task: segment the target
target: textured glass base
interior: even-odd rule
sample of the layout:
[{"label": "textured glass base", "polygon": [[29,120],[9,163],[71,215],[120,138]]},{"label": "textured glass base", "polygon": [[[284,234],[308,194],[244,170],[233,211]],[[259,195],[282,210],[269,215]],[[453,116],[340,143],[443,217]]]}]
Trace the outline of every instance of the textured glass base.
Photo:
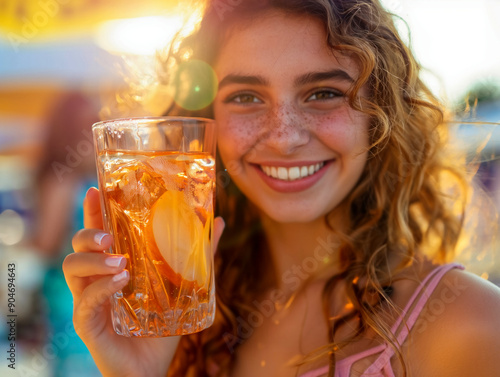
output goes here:
[{"label": "textured glass base", "polygon": [[144,307],[134,310],[118,291],[111,299],[112,309],[112,321],[115,332],[120,335],[130,337],[162,337],[184,335],[202,331],[213,324],[215,311],[215,302],[214,295],[210,295],[211,299],[207,302],[199,303],[195,296],[189,297],[190,305],[184,309],[167,309],[162,312],[154,311],[147,311]]}]

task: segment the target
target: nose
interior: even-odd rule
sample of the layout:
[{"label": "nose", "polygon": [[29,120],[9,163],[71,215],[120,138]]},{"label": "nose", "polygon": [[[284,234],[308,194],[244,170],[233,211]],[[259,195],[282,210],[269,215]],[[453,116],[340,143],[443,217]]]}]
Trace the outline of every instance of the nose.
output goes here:
[{"label": "nose", "polygon": [[310,133],[306,123],[300,113],[291,106],[281,105],[271,111],[263,128],[264,132],[261,136],[261,143],[263,143],[268,147],[283,155],[288,155],[292,154],[298,149],[309,142],[310,138]]}]

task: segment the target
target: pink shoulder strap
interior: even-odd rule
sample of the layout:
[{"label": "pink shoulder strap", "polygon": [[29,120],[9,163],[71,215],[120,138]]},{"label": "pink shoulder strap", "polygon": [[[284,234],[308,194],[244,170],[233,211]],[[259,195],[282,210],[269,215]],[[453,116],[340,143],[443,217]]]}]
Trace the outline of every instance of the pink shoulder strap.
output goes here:
[{"label": "pink shoulder strap", "polygon": [[[407,317],[407,319],[397,337],[398,344],[402,345],[411,330],[415,324],[417,319],[431,295],[444,275],[453,268],[465,269],[463,265],[456,263],[449,263],[451,264],[442,265],[436,268],[426,277],[415,291],[396,322],[394,324],[391,330],[395,336],[402,322],[403,318]],[[394,353],[393,347],[387,347],[386,349],[368,369],[366,369],[363,375],[373,373],[382,370],[389,362]],[[413,309],[409,314],[409,317],[407,314],[418,297],[418,300]]]},{"label": "pink shoulder strap", "polygon": [[[452,263],[448,264],[442,265],[433,270],[422,282],[412,296],[406,306],[401,315],[393,326],[392,331],[395,334],[405,316],[407,319],[402,329],[397,337],[400,346],[404,341],[413,327],[417,319],[431,295],[433,293],[440,281],[447,272],[455,268],[464,269],[464,267],[457,263]],[[408,317],[407,314],[410,309],[417,298],[418,300]]]}]

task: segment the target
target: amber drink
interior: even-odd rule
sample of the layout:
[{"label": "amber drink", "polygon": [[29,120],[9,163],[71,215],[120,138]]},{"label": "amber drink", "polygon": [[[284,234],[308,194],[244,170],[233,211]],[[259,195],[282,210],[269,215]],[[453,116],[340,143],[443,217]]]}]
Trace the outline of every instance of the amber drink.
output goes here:
[{"label": "amber drink", "polygon": [[125,255],[131,280],[123,289],[112,297],[112,319],[115,331],[120,335],[156,337],[187,334],[201,331],[213,323],[215,308],[212,248],[211,244],[213,223],[213,197],[215,185],[215,127],[212,121],[199,118],[175,118],[164,117],[124,119],[97,123],[93,127],[99,182],[105,227],[113,235],[114,241],[110,253]]}]

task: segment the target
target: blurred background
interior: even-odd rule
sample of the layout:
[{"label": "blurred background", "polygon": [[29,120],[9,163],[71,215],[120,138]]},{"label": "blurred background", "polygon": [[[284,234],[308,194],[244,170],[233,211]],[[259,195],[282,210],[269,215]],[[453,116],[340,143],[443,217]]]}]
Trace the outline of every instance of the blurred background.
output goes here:
[{"label": "blurred background", "polygon": [[[4,358],[0,364],[0,376],[99,376],[86,348],[76,335],[71,323],[72,299],[61,271],[62,260],[71,250],[71,235],[83,225],[81,204],[86,190],[96,182],[90,127],[97,120],[128,116],[159,115],[166,107],[168,93],[156,83],[155,51],[165,47],[182,25],[193,23],[198,17],[192,1],[170,0],[127,1],[111,0],[0,0],[0,305],[3,317],[7,315],[7,264],[16,264],[16,312],[17,316],[16,371],[8,369]],[[384,0],[383,4],[407,22],[397,22],[423,67],[425,80],[435,93],[460,114],[454,140],[469,152],[471,160],[478,157],[476,180],[485,193],[478,198],[482,221],[472,224],[478,229],[462,257],[470,270],[495,283],[500,284],[500,262],[495,262],[499,244],[490,241],[500,200],[500,131],[493,123],[500,121],[500,0]],[[0,343],[2,351],[8,349],[6,320],[0,322]],[[466,125],[465,121],[483,123]]]}]

